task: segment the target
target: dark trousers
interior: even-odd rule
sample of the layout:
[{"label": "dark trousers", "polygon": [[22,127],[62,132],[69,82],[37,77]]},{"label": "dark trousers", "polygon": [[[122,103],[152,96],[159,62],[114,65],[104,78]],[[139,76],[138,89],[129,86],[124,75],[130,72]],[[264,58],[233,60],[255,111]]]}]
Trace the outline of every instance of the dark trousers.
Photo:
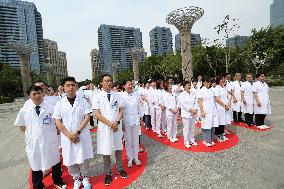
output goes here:
[{"label": "dark trousers", "polygon": [[248,126],[252,126],[253,124],[253,114],[246,113],[244,114],[245,118],[245,122]]},{"label": "dark trousers", "polygon": [[90,124],[93,128],[94,124],[94,121],[93,116],[90,116]]},{"label": "dark trousers", "polygon": [[256,126],[259,126],[264,125],[264,121],[266,116],[266,114],[255,114],[255,120]]},{"label": "dark trousers", "polygon": [[219,127],[216,127],[215,130],[215,135],[219,136],[224,134],[224,131],[225,125],[219,125]]},{"label": "dark trousers", "polygon": [[149,115],[145,115],[145,127],[147,128],[151,128],[151,116]]},{"label": "dark trousers", "polygon": [[233,118],[234,122],[242,122],[243,121],[242,118],[242,112],[239,112],[233,111]]},{"label": "dark trousers", "polygon": [[[44,185],[42,181],[43,177],[43,173],[40,169],[40,171],[32,171],[32,177],[33,189],[43,189],[44,187]],[[56,184],[62,184],[62,177],[61,164],[59,161],[59,163],[53,166],[52,167],[52,175],[53,183]]]}]

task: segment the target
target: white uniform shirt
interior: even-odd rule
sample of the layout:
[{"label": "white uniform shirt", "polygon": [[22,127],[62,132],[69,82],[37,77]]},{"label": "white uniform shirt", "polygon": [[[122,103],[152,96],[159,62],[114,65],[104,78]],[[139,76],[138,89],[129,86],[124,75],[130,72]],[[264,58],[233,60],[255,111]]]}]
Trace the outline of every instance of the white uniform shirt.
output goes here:
[{"label": "white uniform shirt", "polygon": [[[120,124],[118,130],[119,131],[113,132],[113,131],[109,126],[100,121],[98,122],[97,139],[97,153],[99,154],[106,155],[110,155],[116,150],[122,150],[122,129]],[[92,109],[95,110],[99,110],[102,116],[103,116],[109,120],[109,121],[113,122],[117,121],[119,112],[119,108],[122,108],[124,105],[122,98],[119,93],[110,92],[111,96],[110,97],[110,102],[107,97],[107,93],[103,90],[94,96]]]},{"label": "white uniform shirt", "polygon": [[178,106],[178,98],[176,94],[172,92],[172,94],[168,92],[165,92],[163,95],[163,101],[166,108],[166,115],[168,116],[172,116],[173,114],[173,112],[169,110],[172,109],[176,109]]},{"label": "white uniform shirt", "polygon": [[[230,124],[231,122],[231,114],[232,110],[230,108],[227,112],[225,108],[218,103],[216,102],[217,107],[218,121],[219,125],[223,125]],[[229,101],[230,96],[225,88],[226,87],[220,87],[222,86],[218,85],[214,88],[213,93],[214,91],[214,97],[220,97],[220,99],[225,105],[230,104]]]},{"label": "white uniform shirt", "polygon": [[31,103],[25,105],[19,112],[15,121],[14,125],[21,126],[26,126],[25,135],[26,151],[29,162],[32,170],[35,171],[43,170],[41,171],[47,170],[51,167],[59,162],[59,157],[58,140],[56,127],[52,118],[53,110],[54,106],[53,106],[44,100],[40,105],[40,112],[39,117],[36,113],[34,104],[30,99]]},{"label": "white uniform shirt", "polygon": [[145,88],[146,89],[142,90],[141,95],[143,95],[146,100],[142,100],[142,104],[145,116],[146,115],[150,115],[149,102],[149,90]]},{"label": "white uniform shirt", "polygon": [[202,99],[202,103],[205,115],[205,117],[201,117],[201,125],[203,129],[210,129],[213,127],[218,127],[218,122],[217,109],[214,97],[214,94],[212,90],[205,87],[202,87],[199,91],[197,95],[198,100],[199,99]]},{"label": "white uniform shirt", "polygon": [[[84,119],[85,115],[91,112],[90,106],[86,99],[81,97],[76,97],[73,106],[70,103],[66,97],[61,100],[56,104],[53,115],[53,119],[61,119],[64,126],[69,132],[75,132],[80,126]],[[88,159],[93,158],[93,152],[92,141],[89,129],[86,126],[81,132],[79,136],[80,142],[76,144],[72,143],[65,135],[61,133],[61,141],[63,161],[63,165],[70,166],[76,164],[80,164],[84,162],[84,161]]]},{"label": "white uniform shirt", "polygon": [[121,93],[122,98],[124,98],[125,105],[123,109],[123,121],[126,127],[127,126],[132,126],[136,125],[140,126],[140,117],[143,117],[142,108],[142,106],[140,102],[140,95],[135,92],[133,92],[129,94],[126,92],[122,92],[124,93]]},{"label": "white uniform shirt", "polygon": [[254,113],[257,114],[271,114],[271,107],[269,95],[269,89],[268,85],[264,82],[263,82],[258,81],[253,84],[253,92],[257,93],[259,101],[260,101],[261,105],[261,107],[258,107],[256,101],[254,101]]},{"label": "white uniform shirt", "polygon": [[148,91],[149,103],[150,107],[152,106],[156,107],[158,104],[156,103],[159,103],[157,94],[157,90],[152,88],[151,86]]},{"label": "white uniform shirt", "polygon": [[233,111],[240,112],[241,110],[241,87],[242,83],[241,81],[237,81],[237,80],[233,82],[232,85],[232,90],[234,90],[234,96],[236,97],[237,101],[236,103],[232,102],[232,107]]},{"label": "white uniform shirt", "polygon": [[254,99],[253,94],[253,83],[247,81],[242,83],[241,91],[244,92],[244,98],[246,102],[246,104],[242,103],[242,112],[245,113],[253,114]]},{"label": "white uniform shirt", "polygon": [[197,110],[196,96],[192,94],[185,91],[184,91],[179,95],[178,100],[179,106],[181,109],[181,117],[184,118],[189,118],[196,117],[196,114],[193,116],[190,110],[193,109]]}]

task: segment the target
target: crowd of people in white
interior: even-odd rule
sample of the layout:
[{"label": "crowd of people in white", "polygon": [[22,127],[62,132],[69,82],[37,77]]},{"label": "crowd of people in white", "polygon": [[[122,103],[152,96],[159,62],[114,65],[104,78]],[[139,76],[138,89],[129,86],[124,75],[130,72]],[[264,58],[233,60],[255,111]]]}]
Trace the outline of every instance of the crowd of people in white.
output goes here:
[{"label": "crowd of people in white", "polygon": [[187,149],[198,145],[194,135],[195,123],[201,124],[202,132],[202,145],[209,147],[216,145],[212,140],[216,137],[218,143],[227,141],[225,126],[232,123],[244,122],[249,126],[255,126],[261,129],[269,128],[264,124],[265,116],[271,113],[271,109],[269,97],[269,88],[265,81],[265,77],[262,73],[256,75],[256,82],[250,73],[246,74],[246,81],[241,81],[241,74],[236,72],[234,81],[231,80],[230,74],[212,79],[199,77],[190,81],[186,80],[181,83],[169,79],[165,81],[152,79],[140,83],[127,80],[120,84],[113,84],[111,76],[107,74],[103,75],[97,88],[93,83],[79,88],[74,77],[66,77],[56,92],[41,81],[36,82],[27,92],[30,98],[19,112],[15,124],[25,133],[26,151],[32,171],[32,178],[33,188],[38,189],[45,188],[42,180],[45,172],[52,167],[52,176],[54,184],[57,188],[68,188],[62,180],[62,175],[58,145],[59,141],[62,149],[63,165],[67,166],[69,174],[74,177],[74,189],[79,189],[82,184],[85,189],[92,188],[89,179],[89,162],[94,156],[90,129],[97,126],[97,154],[103,155],[103,166],[106,174],[105,185],[110,185],[112,180],[111,154],[115,155],[117,172],[123,179],[128,177],[122,164],[122,158],[123,140],[125,140],[125,145],[128,162],[128,167],[139,166],[141,162],[138,157],[138,153],[143,151],[139,146],[140,142],[141,126],[145,126],[146,130],[151,129],[159,138],[166,137],[172,143],[177,142],[177,125],[178,119],[182,119],[184,144]]}]

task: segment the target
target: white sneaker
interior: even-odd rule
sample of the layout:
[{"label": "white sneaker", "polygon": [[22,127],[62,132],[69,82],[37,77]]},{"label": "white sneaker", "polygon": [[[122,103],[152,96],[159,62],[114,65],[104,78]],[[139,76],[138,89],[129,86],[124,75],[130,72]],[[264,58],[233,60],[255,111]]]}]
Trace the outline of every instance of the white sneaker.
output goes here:
[{"label": "white sneaker", "polygon": [[215,144],[216,143],[212,141],[211,144],[211,146],[214,146]]},{"label": "white sneaker", "polygon": [[89,182],[89,178],[88,177],[84,177],[82,182],[84,187],[84,189],[91,189],[91,184]]},{"label": "white sneaker", "polygon": [[198,142],[197,144],[194,140],[193,142],[189,143],[193,146],[198,146]]},{"label": "white sneaker", "polygon": [[80,180],[79,179],[75,179],[74,184],[74,185],[73,189],[79,189],[82,184]]},{"label": "white sneaker", "polygon": [[134,163],[138,166],[142,164],[140,160],[136,159],[138,160],[134,160]]},{"label": "white sneaker", "polygon": [[257,126],[257,128],[262,130],[267,128],[264,128],[266,127],[261,126]]},{"label": "white sneaker", "polygon": [[213,145],[211,143],[204,141],[201,143],[208,147],[211,147]]},{"label": "white sneaker", "polygon": [[177,138],[173,138],[174,142],[177,142],[179,140]]},{"label": "white sneaker", "polygon": [[225,141],[229,140],[224,134],[222,137],[224,141]]},{"label": "white sneaker", "polygon": [[130,161],[128,161],[128,166],[130,169],[133,165],[132,160]]},{"label": "white sneaker", "polygon": [[224,139],[220,136],[217,136],[216,138],[218,142],[224,142],[226,140],[222,140]]},{"label": "white sneaker", "polygon": [[263,128],[268,129],[270,127],[266,125],[262,125],[262,127],[265,127]]},{"label": "white sneaker", "polygon": [[191,148],[191,146],[187,140],[184,144],[186,148]]},{"label": "white sneaker", "polygon": [[158,138],[163,138],[163,135],[162,134],[158,134]]},{"label": "white sneaker", "polygon": [[174,143],[176,141],[172,138],[171,137],[170,142]]}]

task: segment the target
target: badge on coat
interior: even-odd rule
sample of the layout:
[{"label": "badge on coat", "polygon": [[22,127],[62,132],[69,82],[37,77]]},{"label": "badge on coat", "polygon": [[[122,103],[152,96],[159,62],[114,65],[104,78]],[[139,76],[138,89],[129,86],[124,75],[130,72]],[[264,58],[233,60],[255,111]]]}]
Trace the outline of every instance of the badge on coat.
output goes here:
[{"label": "badge on coat", "polygon": [[43,117],[43,124],[50,124],[51,122],[51,116],[50,118],[47,114],[44,119]]},{"label": "badge on coat", "polygon": [[112,109],[116,111],[118,107],[118,102],[117,101],[112,105]]}]

